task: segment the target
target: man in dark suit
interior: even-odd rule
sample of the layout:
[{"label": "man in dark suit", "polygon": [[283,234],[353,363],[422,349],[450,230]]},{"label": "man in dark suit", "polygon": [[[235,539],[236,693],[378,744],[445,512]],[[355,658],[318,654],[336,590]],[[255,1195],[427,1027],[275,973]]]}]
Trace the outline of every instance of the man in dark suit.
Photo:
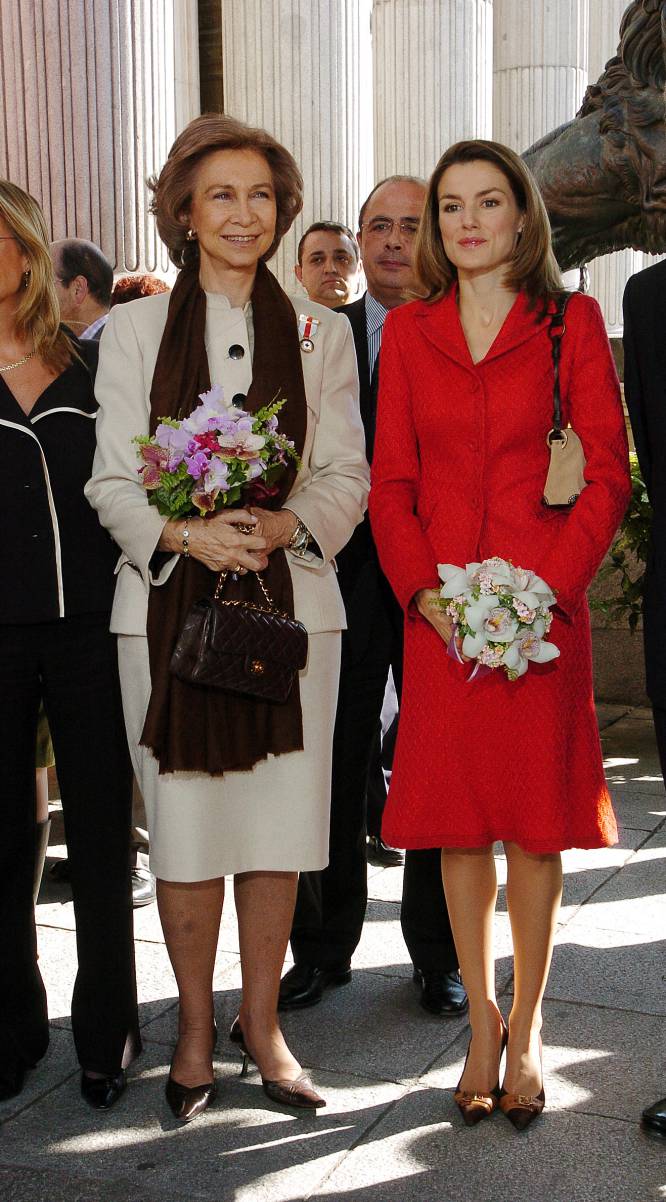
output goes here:
[{"label": "man in dark suit", "polygon": [[62,321],[81,339],[99,341],[110,310],[113,281],[113,268],[100,249],[93,243],[83,239],[65,239],[51,243],[50,250],[54,269],[56,288]]},{"label": "man in dark suit", "polygon": [[[379,566],[367,515],[338,559],[338,578],[347,613],[348,629],[343,635],[341,679],[333,747],[330,862],[323,872],[301,874],[291,941],[295,965],[281,981],[279,1009],[297,1009],[317,1003],[325,989],[351,980],[351,957],[360,939],[367,901],[366,802],[369,766],[390,667],[399,693],[402,674],[402,613]],[[358,239],[368,288],[364,296],[341,309],[352,324],[359,368],[361,413],[365,429],[368,460],[372,459],[378,382],[378,357],[384,320],[389,310],[404,302],[406,290],[413,285],[412,253],[425,193],[424,181],[397,175],[377,184],[360,210]],[[459,1014],[468,1006],[459,975],[456,954],[443,892],[439,848],[428,851],[411,851],[406,854],[401,915],[402,930],[414,965],[414,981],[420,985],[422,1006],[436,1014]]]},{"label": "man in dark suit", "polygon": [[[663,336],[666,325],[666,262],[660,262],[631,277],[626,286],[624,298],[624,377],[625,395],[641,472],[653,510],[650,546],[646,568],[643,604],[643,617],[647,691],[651,701],[662,773],[666,779],[666,344]],[[646,1108],[642,1117],[643,1126],[650,1133],[666,1138],[666,1097]]]}]

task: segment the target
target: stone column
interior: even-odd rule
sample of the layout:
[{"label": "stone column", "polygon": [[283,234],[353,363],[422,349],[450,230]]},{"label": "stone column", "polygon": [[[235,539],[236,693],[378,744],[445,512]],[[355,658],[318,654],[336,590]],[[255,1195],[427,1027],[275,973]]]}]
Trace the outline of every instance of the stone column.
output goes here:
[{"label": "stone column", "polygon": [[375,180],[402,173],[428,177],[445,148],[461,138],[491,137],[493,0],[375,0],[373,15],[373,56],[375,75],[374,123],[375,133]]},{"label": "stone column", "polygon": [[168,270],[168,261],[149,214],[146,178],[161,167],[177,130],[199,111],[197,0],[27,0],[2,0],[0,7],[0,94],[5,105],[5,121],[0,123],[0,173],[31,192],[42,205],[52,238],[88,237],[102,248],[117,272]]},{"label": "stone column", "polygon": [[[630,276],[658,258],[627,249],[599,257],[590,263],[590,293],[598,299],[603,311],[609,336],[621,336],[623,323],[622,312],[622,299],[625,285]],[[589,66],[589,83],[596,82],[609,59],[615,55],[619,42],[619,32],[621,20],[627,7],[627,0],[594,0],[590,9]]]},{"label": "stone column", "polygon": [[[494,138],[521,152],[562,123],[573,118],[580,105],[588,82],[589,0],[494,0],[494,65],[493,122]],[[600,4],[600,0],[593,0],[592,7]]]},{"label": "stone column", "polygon": [[270,265],[282,283],[291,292],[297,289],[293,272],[297,244],[303,230],[314,220],[338,220],[355,228],[360,205],[372,185],[372,67],[370,23],[371,0],[279,0],[225,0],[223,7],[223,68],[225,113],[267,129],[290,150],[298,162],[305,181],[304,208]]}]

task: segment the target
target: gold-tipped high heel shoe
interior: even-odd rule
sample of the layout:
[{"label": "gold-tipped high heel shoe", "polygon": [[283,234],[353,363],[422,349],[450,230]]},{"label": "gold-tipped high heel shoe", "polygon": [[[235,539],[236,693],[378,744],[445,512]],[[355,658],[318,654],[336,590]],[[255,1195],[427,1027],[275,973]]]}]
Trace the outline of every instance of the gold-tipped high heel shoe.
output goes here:
[{"label": "gold-tipped high heel shoe", "polygon": [[[510,1121],[516,1130],[523,1131],[542,1113],[545,1105],[545,1093],[543,1084],[539,1094],[533,1095],[513,1094],[502,1088],[499,1097],[499,1107]],[[542,1044],[540,1039],[541,1078],[543,1083],[543,1066]]]},{"label": "gold-tipped high heel shoe", "polygon": [[[216,1085],[214,1080],[192,1087],[188,1087],[174,1080],[170,1070],[165,1090],[166,1099],[174,1117],[182,1123],[190,1122],[206,1109],[216,1096]],[[213,1052],[216,1047],[218,1034],[215,1022],[213,1022]]]},{"label": "gold-tipped high heel shoe", "polygon": [[[499,1104],[500,1097],[499,1074],[499,1066],[508,1038],[508,1030],[502,1022],[502,1030],[500,1050],[498,1065],[498,1078],[497,1085],[488,1093],[465,1090],[460,1090],[460,1081],[454,1095],[454,1100],[460,1111],[466,1126],[472,1127],[478,1124],[482,1119],[490,1117]],[[464,1074],[471,1045],[470,1041],[461,1079]]]},{"label": "gold-tipped high heel shoe", "polygon": [[[326,1105],[325,1101],[315,1090],[309,1076],[303,1072],[295,1080],[269,1080],[262,1077],[262,1085],[264,1092],[271,1100],[283,1105],[300,1109],[315,1110]],[[246,1046],[239,1018],[237,1017],[232,1025],[229,1037],[231,1041],[239,1047],[242,1057],[241,1077],[247,1074],[249,1062],[255,1063]]]}]

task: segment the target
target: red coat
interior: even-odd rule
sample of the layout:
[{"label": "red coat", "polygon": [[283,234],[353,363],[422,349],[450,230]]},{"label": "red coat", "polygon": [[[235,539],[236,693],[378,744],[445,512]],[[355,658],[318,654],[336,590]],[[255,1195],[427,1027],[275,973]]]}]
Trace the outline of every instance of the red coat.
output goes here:
[{"label": "red coat", "polygon": [[[548,463],[546,436],[551,424],[553,372],[547,319],[537,320],[520,294],[486,357],[475,365],[469,355],[453,291],[436,304],[410,303],[389,314],[383,331],[377,428],[370,499],[371,522],[382,567],[406,613],[404,679],[398,739],[383,831],[386,842],[401,847],[482,846],[497,840],[513,841],[534,854],[607,845],[617,841],[616,825],[604,777],[593,700],[589,616],[585,594],[616,531],[630,496],[627,442],[618,382],[599,306],[590,298],[575,294],[568,305],[561,363],[563,414],[581,438],[587,460],[586,487],[571,512],[548,511],[541,501]],[[496,555],[536,572],[558,593],[558,609],[549,638],[560,647],[561,657],[547,665],[531,664],[526,675],[511,683],[501,669],[468,684],[469,670],[447,657],[445,644],[410,602],[418,589],[438,586],[437,563],[463,564]]]}]

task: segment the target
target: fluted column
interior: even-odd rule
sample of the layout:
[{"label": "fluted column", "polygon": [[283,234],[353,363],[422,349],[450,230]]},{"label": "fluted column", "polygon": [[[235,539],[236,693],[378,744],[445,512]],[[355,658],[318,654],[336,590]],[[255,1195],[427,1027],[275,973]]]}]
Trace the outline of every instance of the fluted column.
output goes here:
[{"label": "fluted column", "polygon": [[293,153],[305,178],[304,209],[270,265],[287,288],[295,288],[293,271],[297,243],[303,230],[314,220],[338,220],[355,228],[360,204],[372,185],[372,61],[370,35],[370,0],[282,0],[225,0],[223,7],[223,64],[225,113],[267,129]]},{"label": "fluted column", "polygon": [[[599,257],[590,263],[590,293],[598,299],[603,311],[609,336],[622,334],[622,299],[625,285],[630,276],[657,258],[629,249]],[[590,83],[596,82],[609,59],[615,55],[619,42],[619,32],[621,20],[627,7],[627,0],[595,0],[590,9],[589,74]]]},{"label": "fluted column", "polygon": [[[581,103],[588,80],[588,61],[590,0],[494,0],[494,64],[493,121],[494,137],[520,152],[564,122],[573,118]],[[592,8],[601,1],[592,0]]]},{"label": "fluted column", "polygon": [[451,143],[462,138],[491,137],[493,0],[375,0],[373,14],[373,56],[375,76],[374,124],[375,128],[375,180],[397,173],[429,176],[442,153]]},{"label": "fluted column", "polygon": [[52,238],[83,237],[99,244],[117,271],[165,270],[169,264],[148,211],[146,178],[161,167],[177,130],[199,111],[197,0],[2,0],[0,7],[0,93],[5,105],[5,120],[0,123],[0,173],[31,192],[42,204]]}]

